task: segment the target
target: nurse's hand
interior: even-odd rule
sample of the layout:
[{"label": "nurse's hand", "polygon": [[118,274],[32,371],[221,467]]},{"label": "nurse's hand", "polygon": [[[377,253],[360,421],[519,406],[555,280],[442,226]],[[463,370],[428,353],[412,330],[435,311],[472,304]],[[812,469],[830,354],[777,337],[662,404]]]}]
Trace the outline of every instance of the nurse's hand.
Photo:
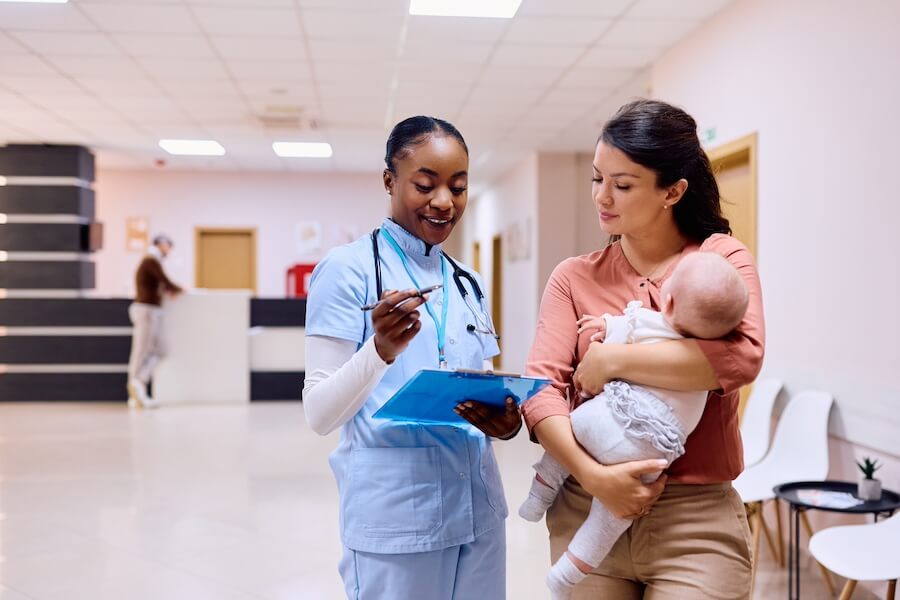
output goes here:
[{"label": "nurse's hand", "polygon": [[505,407],[501,408],[471,400],[460,403],[453,410],[488,436],[506,440],[515,436],[521,428],[522,422],[520,409],[512,398],[507,398]]},{"label": "nurse's hand", "polygon": [[588,472],[579,474],[578,480],[587,492],[599,500],[617,518],[635,519],[647,514],[665,487],[666,475],[661,475],[653,484],[643,484],[640,478],[642,475],[660,472],[667,464],[665,460],[652,459],[648,460],[627,462],[608,466],[597,463]]},{"label": "nurse's hand", "polygon": [[419,295],[416,289],[401,291],[385,291],[379,304],[372,310],[372,320],[375,331],[374,338],[375,347],[380,357],[388,364],[393,363],[397,356],[402,353],[421,328],[420,314],[417,309],[426,301],[427,297]]}]

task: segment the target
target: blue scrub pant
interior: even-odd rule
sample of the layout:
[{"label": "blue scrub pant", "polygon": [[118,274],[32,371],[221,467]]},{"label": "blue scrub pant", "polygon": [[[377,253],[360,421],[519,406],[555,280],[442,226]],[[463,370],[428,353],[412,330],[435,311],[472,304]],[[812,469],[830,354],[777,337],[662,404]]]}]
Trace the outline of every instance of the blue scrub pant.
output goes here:
[{"label": "blue scrub pant", "polygon": [[382,554],[354,551],[346,547],[339,568],[349,600],[505,600],[506,545],[505,526],[502,525],[479,536],[471,543],[428,552],[400,554]]}]

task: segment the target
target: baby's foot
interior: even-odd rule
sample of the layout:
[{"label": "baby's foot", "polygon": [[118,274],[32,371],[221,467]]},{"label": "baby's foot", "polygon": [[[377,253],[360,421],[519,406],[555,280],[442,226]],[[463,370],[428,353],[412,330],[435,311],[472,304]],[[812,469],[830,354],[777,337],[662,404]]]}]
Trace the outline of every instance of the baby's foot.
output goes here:
[{"label": "baby's foot", "polygon": [[539,522],[547,511],[551,503],[547,502],[529,492],[529,495],[519,508],[517,513],[524,519],[533,522]]},{"label": "baby's foot", "polygon": [[551,568],[546,579],[546,582],[551,594],[551,600],[570,600],[574,590],[575,585],[585,577],[571,561],[565,553]]},{"label": "baby's foot", "polygon": [[537,477],[532,481],[532,485],[528,496],[519,508],[518,513],[523,519],[533,522],[539,522],[551,505],[556,496],[556,491]]}]

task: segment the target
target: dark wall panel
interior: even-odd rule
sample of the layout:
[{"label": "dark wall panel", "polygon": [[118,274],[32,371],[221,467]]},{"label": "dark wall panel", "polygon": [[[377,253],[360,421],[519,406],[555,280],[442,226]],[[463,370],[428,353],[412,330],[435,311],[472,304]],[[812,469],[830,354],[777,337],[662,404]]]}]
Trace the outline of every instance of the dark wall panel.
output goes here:
[{"label": "dark wall panel", "polygon": [[128,364],[131,336],[1,336],[0,341],[0,364],[44,364],[48,365],[97,364]]},{"label": "dark wall panel", "polygon": [[90,226],[86,224],[70,223],[9,223],[0,225],[0,250],[15,252],[86,252],[91,251]]},{"label": "dark wall panel", "polygon": [[306,320],[306,299],[253,298],[251,302],[251,326],[280,327],[304,327]]},{"label": "dark wall panel", "polygon": [[271,372],[256,371],[251,373],[251,401],[285,400],[290,401],[300,400],[305,376],[305,372]]},{"label": "dark wall panel", "polygon": [[90,299],[84,298],[62,299],[36,299],[8,298],[0,300],[0,326],[14,327],[127,327],[131,325],[128,314],[129,299]]},{"label": "dark wall panel", "polygon": [[0,187],[0,213],[11,214],[57,214],[76,215],[89,219],[93,219],[95,212],[95,200],[94,191],[90,189],[76,186],[35,186],[7,185]]},{"label": "dark wall panel", "polygon": [[35,373],[2,373],[0,377],[0,401],[14,402],[57,401],[104,401],[125,402],[127,398],[126,385],[127,373],[59,373],[55,374]]},{"label": "dark wall panel", "polygon": [[95,176],[94,156],[87,148],[80,146],[21,144],[11,144],[0,148],[0,176],[57,177],[74,177],[88,181],[93,181]]},{"label": "dark wall panel", "polygon": [[22,261],[20,262],[0,262],[0,288],[17,289],[66,289],[81,290],[95,288],[95,273],[94,264],[86,261],[62,261],[54,262]]}]

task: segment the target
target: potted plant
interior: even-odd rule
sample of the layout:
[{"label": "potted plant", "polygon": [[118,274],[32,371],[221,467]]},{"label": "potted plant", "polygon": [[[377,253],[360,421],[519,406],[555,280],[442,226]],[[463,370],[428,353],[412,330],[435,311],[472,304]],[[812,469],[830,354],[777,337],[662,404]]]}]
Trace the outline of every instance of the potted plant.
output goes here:
[{"label": "potted plant", "polygon": [[874,478],[875,471],[882,466],[877,464],[877,460],[872,460],[868,457],[864,457],[862,463],[856,462],[863,476],[858,482],[857,498],[864,500],[880,500],[882,493],[881,480]]}]

